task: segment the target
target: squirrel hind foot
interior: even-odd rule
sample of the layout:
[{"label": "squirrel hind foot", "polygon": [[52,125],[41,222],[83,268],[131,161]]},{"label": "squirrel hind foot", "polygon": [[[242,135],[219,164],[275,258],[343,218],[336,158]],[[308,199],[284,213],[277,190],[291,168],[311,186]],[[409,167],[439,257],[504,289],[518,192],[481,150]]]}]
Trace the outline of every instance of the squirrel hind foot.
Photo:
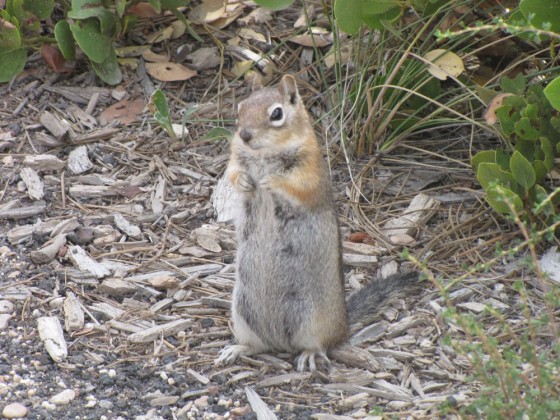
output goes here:
[{"label": "squirrel hind foot", "polygon": [[254,354],[254,352],[251,347],[244,345],[230,345],[221,350],[218,357],[215,361],[215,365],[227,365],[231,364],[237,360],[239,356],[248,356]]},{"label": "squirrel hind foot", "polygon": [[296,357],[295,362],[298,371],[301,372],[305,371],[307,366],[310,372],[316,371],[316,359],[322,359],[328,365],[330,365],[330,361],[324,351],[304,350],[300,355]]}]

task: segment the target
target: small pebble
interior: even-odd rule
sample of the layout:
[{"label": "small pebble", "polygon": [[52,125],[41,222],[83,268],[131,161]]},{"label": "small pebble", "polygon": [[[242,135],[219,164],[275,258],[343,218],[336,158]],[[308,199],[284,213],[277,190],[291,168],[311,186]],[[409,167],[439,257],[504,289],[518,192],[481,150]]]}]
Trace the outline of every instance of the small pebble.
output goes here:
[{"label": "small pebble", "polygon": [[50,398],[50,402],[55,404],[58,405],[64,405],[75,399],[76,395],[75,391],[71,389],[67,389]]},{"label": "small pebble", "polygon": [[9,314],[0,314],[0,330],[3,330],[7,328],[10,320],[13,317]]},{"label": "small pebble", "polygon": [[44,408],[48,410],[52,411],[56,409],[56,405],[51,403],[47,401],[43,401],[41,405]]},{"label": "small pebble", "polygon": [[206,408],[208,405],[208,398],[210,398],[206,395],[204,395],[194,401],[194,405],[199,408]]},{"label": "small pebble", "polygon": [[3,417],[8,419],[25,417],[27,414],[27,408],[23,405],[19,403],[12,403],[6,406],[5,406],[2,412]]},{"label": "small pebble", "polygon": [[0,300],[0,313],[7,314],[9,314],[13,312],[14,308],[14,306],[12,302],[5,300]]},{"label": "small pebble", "polygon": [[110,400],[105,400],[105,399],[99,401],[99,407],[109,410],[113,409],[114,405]]}]

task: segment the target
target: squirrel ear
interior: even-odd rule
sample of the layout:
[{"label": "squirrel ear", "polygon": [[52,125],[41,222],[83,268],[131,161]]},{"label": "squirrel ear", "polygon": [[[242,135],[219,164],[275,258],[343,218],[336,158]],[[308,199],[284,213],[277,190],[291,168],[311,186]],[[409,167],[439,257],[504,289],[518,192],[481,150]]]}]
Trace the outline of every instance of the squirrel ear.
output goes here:
[{"label": "squirrel ear", "polygon": [[299,97],[296,80],[292,75],[286,74],[288,75],[284,75],[278,87],[279,93],[284,97],[288,97],[291,104],[295,105],[299,99]]},{"label": "squirrel ear", "polygon": [[258,90],[262,88],[263,87],[262,82],[261,76],[259,74],[255,72],[253,77],[252,78],[252,83],[251,88],[253,92]]}]

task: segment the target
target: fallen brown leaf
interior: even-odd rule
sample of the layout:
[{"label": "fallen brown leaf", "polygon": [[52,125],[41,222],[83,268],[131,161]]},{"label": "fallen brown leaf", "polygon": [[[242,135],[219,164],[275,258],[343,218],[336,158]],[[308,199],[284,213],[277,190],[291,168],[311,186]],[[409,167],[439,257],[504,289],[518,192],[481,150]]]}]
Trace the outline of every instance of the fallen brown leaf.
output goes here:
[{"label": "fallen brown leaf", "polygon": [[116,120],[120,121],[124,125],[130,124],[136,121],[139,115],[141,114],[145,107],[145,102],[141,99],[129,100],[131,99],[123,99],[104,110],[99,117],[102,123],[106,124]]},{"label": "fallen brown leaf", "polygon": [[196,75],[197,75],[197,72],[179,64],[170,62],[166,62],[164,63],[146,63],[146,70],[150,75],[158,80],[163,81],[176,81],[187,80]]}]

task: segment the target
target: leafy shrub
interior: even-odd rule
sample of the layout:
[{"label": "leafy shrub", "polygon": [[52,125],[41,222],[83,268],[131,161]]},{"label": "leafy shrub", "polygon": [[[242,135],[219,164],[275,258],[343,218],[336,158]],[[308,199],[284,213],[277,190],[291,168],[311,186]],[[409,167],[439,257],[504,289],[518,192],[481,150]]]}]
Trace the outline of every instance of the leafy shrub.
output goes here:
[{"label": "leafy shrub", "polygon": [[[55,0],[7,0],[6,9],[0,12],[0,82],[6,82],[22,71],[27,60],[28,49],[39,49],[43,43],[56,43],[65,59],[74,61],[76,44],[82,49],[99,77],[108,84],[117,84],[122,80],[122,76],[114,47],[114,43],[130,25],[133,18],[127,14],[128,9],[138,3],[136,0],[73,0],[69,3],[61,1],[60,5],[65,18],[57,22],[54,28],[54,35],[41,36],[44,29],[41,25],[41,21],[52,17],[55,7]],[[177,8],[188,4],[191,0],[149,0],[150,4],[159,12],[163,9],[168,9],[184,20],[184,16],[178,12]]]},{"label": "leafy shrub", "polygon": [[[546,90],[538,84],[533,84],[527,90],[524,77],[520,74],[514,79],[504,77],[501,82],[502,94],[495,99],[502,100],[501,105],[494,110],[499,124],[499,130],[508,148],[481,151],[471,159],[479,182],[487,192],[487,200],[494,209],[503,214],[520,214],[525,220],[543,216],[542,220],[548,224],[556,217],[556,208],[560,201],[558,196],[548,202],[548,196],[551,190],[546,178],[556,167],[555,159],[560,158],[560,115],[552,105],[560,103],[560,95],[557,87],[560,82],[560,77],[555,79]],[[548,203],[533,212],[534,207],[544,202]]]}]

